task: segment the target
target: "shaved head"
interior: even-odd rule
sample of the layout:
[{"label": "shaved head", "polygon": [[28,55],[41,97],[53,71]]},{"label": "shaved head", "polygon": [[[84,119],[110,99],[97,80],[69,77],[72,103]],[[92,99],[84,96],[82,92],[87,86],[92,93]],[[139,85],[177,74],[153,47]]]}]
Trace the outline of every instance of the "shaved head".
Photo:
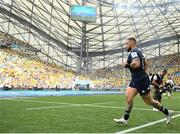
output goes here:
[{"label": "shaved head", "polygon": [[126,49],[129,53],[130,52],[132,48],[136,47],[136,39],[132,37],[130,38],[128,38],[126,42]]},{"label": "shaved head", "polygon": [[132,37],[127,39],[127,40],[134,42],[136,45],[136,39]]}]

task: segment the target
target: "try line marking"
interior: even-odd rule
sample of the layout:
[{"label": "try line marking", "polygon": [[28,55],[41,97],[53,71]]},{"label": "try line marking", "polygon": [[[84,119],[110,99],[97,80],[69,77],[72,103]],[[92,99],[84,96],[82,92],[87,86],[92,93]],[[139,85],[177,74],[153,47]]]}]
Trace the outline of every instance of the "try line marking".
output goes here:
[{"label": "try line marking", "polygon": [[[114,133],[116,134],[119,134],[131,132],[136,130],[150,126],[154,125],[158,123],[160,123],[166,121],[166,118],[162,119],[152,122],[142,125],[135,127],[131,128],[118,132]],[[180,114],[179,114],[172,116],[172,118],[175,118],[180,116]]]}]

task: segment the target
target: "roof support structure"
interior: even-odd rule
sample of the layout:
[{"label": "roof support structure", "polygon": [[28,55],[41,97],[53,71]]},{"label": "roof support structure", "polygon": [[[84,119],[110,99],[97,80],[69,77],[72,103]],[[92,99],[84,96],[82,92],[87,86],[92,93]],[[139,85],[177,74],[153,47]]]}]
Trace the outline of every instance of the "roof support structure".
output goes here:
[{"label": "roof support structure", "polygon": [[72,51],[70,47],[66,46],[64,43],[59,40],[58,40],[53,37],[52,37],[48,34],[37,27],[26,20],[9,11],[4,8],[0,7],[0,12],[16,20],[22,24],[28,27],[29,28],[30,28],[37,32],[37,33],[45,38],[50,40],[56,44],[63,49],[67,51]]}]

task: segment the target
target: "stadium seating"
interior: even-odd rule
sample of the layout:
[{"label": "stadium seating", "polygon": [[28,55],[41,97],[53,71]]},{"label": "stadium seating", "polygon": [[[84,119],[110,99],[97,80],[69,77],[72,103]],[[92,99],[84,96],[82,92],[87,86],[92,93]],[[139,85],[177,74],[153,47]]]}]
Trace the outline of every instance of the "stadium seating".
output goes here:
[{"label": "stadium seating", "polygon": [[[41,89],[71,89],[74,81],[78,78],[80,80],[91,80],[93,84],[93,89],[109,89],[116,88],[120,89],[127,85],[130,79],[130,75],[129,70],[124,69],[121,65],[114,67],[107,68],[94,71],[91,75],[85,76],[80,75],[78,76],[71,70],[65,71],[63,68],[53,64],[48,64],[34,58],[31,58],[25,54],[21,52],[7,48],[5,48],[0,50],[0,87],[4,86],[16,89],[32,89],[36,88]],[[166,78],[170,75],[172,75],[176,85],[180,85],[180,81],[179,70],[180,61],[178,58],[179,54],[173,54],[175,55],[161,57],[158,61],[158,65],[154,66],[155,61],[157,61],[157,58],[149,59],[149,67],[148,72],[156,73],[160,70],[164,68],[168,68],[168,74]]]},{"label": "stadium seating", "polygon": [[36,59],[30,58],[28,57],[24,54],[17,51],[13,51],[9,49],[1,49],[0,54],[0,67],[1,65],[0,72],[0,85],[2,86],[6,86],[12,88],[25,89],[42,88],[46,89],[47,88],[71,88],[71,84],[75,77],[75,73],[71,72],[73,71],[68,71],[66,72],[62,69],[61,69],[54,65],[48,64],[46,64]]}]

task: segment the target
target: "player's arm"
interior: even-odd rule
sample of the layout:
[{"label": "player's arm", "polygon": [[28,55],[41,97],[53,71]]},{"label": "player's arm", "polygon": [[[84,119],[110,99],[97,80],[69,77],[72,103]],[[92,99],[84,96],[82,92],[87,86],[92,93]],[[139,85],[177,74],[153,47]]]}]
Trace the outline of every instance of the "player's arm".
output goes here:
[{"label": "player's arm", "polygon": [[137,58],[134,58],[131,63],[130,66],[132,69],[138,69],[140,66],[140,60],[137,56]]},{"label": "player's arm", "polygon": [[144,65],[144,70],[146,71],[148,68],[148,63],[146,59],[145,58]]}]

